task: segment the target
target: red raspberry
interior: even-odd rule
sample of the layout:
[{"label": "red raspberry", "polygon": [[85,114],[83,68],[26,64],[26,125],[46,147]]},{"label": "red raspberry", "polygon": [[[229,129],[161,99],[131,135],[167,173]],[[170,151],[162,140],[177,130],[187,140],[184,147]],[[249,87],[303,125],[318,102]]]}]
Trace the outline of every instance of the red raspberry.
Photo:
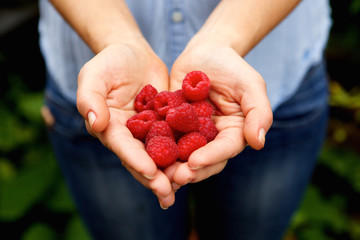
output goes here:
[{"label": "red raspberry", "polygon": [[178,89],[180,90],[177,90],[173,93],[176,95],[181,99],[182,99],[182,103],[185,102],[187,102],[187,100],[184,94],[182,89]]},{"label": "red raspberry", "polygon": [[206,138],[208,142],[212,141],[216,136],[218,134],[218,130],[215,125],[211,118],[203,117],[199,117],[200,126],[199,127],[199,133],[201,133]]},{"label": "red raspberry", "polygon": [[157,118],[157,114],[152,110],[145,110],[141,112],[128,119],[127,123],[127,127],[130,131],[132,133],[133,137],[139,139],[140,141],[144,141],[149,130],[153,123],[154,123],[158,120]]},{"label": "red raspberry", "polygon": [[204,100],[203,101],[193,102],[191,104],[196,113],[198,117],[206,117],[211,118],[212,114],[213,114],[214,110],[213,106],[208,102]]},{"label": "red raspberry", "polygon": [[197,116],[194,110],[189,103],[184,103],[178,107],[173,108],[169,109],[166,115],[166,121],[169,125],[172,128],[181,132],[187,132],[198,131],[199,127],[199,121]]},{"label": "red raspberry", "polygon": [[157,113],[161,116],[164,117],[169,109],[172,108],[179,106],[184,102],[185,102],[185,98],[182,97],[182,95],[167,91],[163,91],[156,95],[156,96],[154,100],[154,108]]},{"label": "red raspberry", "polygon": [[153,160],[158,167],[159,168],[163,169],[169,166],[175,162],[177,160],[178,156],[178,147],[176,143],[170,138],[165,136],[154,136],[148,143],[146,149],[146,150],[149,155]]},{"label": "red raspberry", "polygon": [[179,160],[183,161],[187,161],[192,152],[207,144],[207,140],[206,139],[203,135],[198,132],[193,132],[185,134],[183,137],[180,138],[178,142],[178,146],[179,156],[178,155]]},{"label": "red raspberry", "polygon": [[172,131],[170,127],[167,123],[166,121],[158,121],[154,123],[153,123],[146,137],[145,145],[149,144],[148,143],[153,137],[158,136],[165,136],[169,137],[173,140],[175,141],[175,139]]},{"label": "red raspberry", "polygon": [[209,91],[210,87],[210,83],[209,79],[206,74],[200,71],[192,71],[186,75],[183,81],[182,88],[184,94],[186,98],[192,101],[198,101],[205,100],[208,96]]},{"label": "red raspberry", "polygon": [[134,106],[138,113],[139,112],[146,110],[153,110],[154,108],[154,99],[158,92],[152,85],[149,84],[143,87],[143,88],[138,94],[135,99],[135,101]]}]

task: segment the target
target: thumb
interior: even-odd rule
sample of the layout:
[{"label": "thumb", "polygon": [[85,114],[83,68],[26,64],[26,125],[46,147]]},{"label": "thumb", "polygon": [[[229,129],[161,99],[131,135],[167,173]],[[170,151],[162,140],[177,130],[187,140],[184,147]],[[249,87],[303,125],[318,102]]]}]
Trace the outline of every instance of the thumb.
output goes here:
[{"label": "thumb", "polygon": [[107,92],[106,88],[106,84],[98,79],[91,76],[86,72],[84,67],[80,72],[78,78],[77,103],[77,107],[79,112],[84,118],[90,126],[92,131],[96,133],[102,132],[107,126],[109,122],[110,118],[110,113],[106,101]]},{"label": "thumb", "polygon": [[247,142],[254,149],[258,150],[264,147],[265,143],[265,136],[267,132],[271,126],[273,121],[273,114],[271,108],[271,106],[266,94],[266,89],[262,88],[261,95],[258,90],[256,94],[250,94],[244,98],[246,102],[241,105],[243,109],[245,114],[244,135]]}]

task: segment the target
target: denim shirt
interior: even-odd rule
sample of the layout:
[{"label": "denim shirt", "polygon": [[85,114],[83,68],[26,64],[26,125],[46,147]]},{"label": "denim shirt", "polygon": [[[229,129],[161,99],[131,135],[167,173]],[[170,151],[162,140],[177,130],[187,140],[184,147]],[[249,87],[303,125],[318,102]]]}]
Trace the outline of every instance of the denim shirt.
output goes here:
[{"label": "denim shirt", "polygon": [[[294,10],[253,49],[246,55],[245,60],[262,75],[267,85],[268,96],[273,110],[290,97],[296,90],[310,67],[320,62],[323,57],[323,52],[326,45],[331,24],[331,11],[328,0],[302,0]],[[170,69],[173,63],[191,38],[201,27],[220,0],[126,0],[128,6],[132,12],[143,34],[158,55]],[[40,0],[40,19],[39,23],[40,47],[48,70],[60,92],[71,102],[76,104],[77,76],[82,66],[95,55],[90,49],[61,17],[47,0]]]}]

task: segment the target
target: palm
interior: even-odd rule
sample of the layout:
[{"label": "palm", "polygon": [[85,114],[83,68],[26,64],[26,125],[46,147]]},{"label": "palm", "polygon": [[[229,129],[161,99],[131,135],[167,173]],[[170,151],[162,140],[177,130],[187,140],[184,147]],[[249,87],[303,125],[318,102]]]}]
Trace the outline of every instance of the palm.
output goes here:
[{"label": "palm", "polygon": [[[145,186],[149,188],[161,197],[170,196],[170,200],[163,204],[168,206],[173,200],[173,196],[171,196],[171,186],[169,180],[161,171],[157,170],[156,166],[146,152],[142,143],[134,138],[126,126],[127,120],[135,114],[134,101],[136,94],[147,84],[151,84],[160,91],[168,89],[168,72],[166,67],[152,51],[139,51],[135,48],[131,48],[128,46],[122,45],[103,50],[84,66],[79,75],[78,104],[79,111],[86,119],[89,110],[96,112],[97,116],[96,120],[91,127],[88,126],[88,130],[94,134],[103,144],[111,150],[119,157],[123,164],[135,178]],[[152,180],[147,179],[154,176]]]},{"label": "palm", "polygon": [[[210,48],[204,46],[199,46],[195,49],[185,50],[175,63],[171,72],[171,79],[170,86],[172,90],[179,89],[182,79],[188,72],[195,70],[200,70],[207,74],[211,82],[211,86],[209,94],[209,99],[216,107],[216,112],[214,120],[219,131],[219,133],[215,140],[209,143],[192,154],[189,159],[188,163],[178,164],[167,172],[168,177],[181,185],[188,182],[197,182],[221,171],[225,166],[229,158],[233,157],[242,151],[249,140],[253,144],[255,148],[259,148],[248,130],[256,122],[251,120],[252,116],[251,112],[256,106],[256,102],[251,102],[254,98],[253,93],[256,88],[260,88],[260,95],[265,92],[265,96],[259,97],[262,99],[266,98],[264,108],[269,108],[266,96],[266,92],[264,83],[260,75],[245,62],[235,51],[228,47]],[[201,167],[199,171],[190,171],[192,166]],[[249,117],[251,121],[245,119]]]}]

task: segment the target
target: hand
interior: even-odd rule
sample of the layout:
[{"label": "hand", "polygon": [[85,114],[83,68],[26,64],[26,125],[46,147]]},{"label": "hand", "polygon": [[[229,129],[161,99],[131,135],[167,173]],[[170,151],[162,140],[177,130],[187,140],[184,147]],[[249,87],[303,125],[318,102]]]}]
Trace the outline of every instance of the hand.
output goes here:
[{"label": "hand", "polygon": [[126,126],[127,120],[136,113],[134,106],[134,100],[137,93],[147,84],[152,84],[158,91],[167,90],[169,80],[167,68],[146,43],[138,44],[123,44],[111,45],[100,52],[81,69],[78,79],[77,106],[80,113],[86,120],[86,125],[89,132],[100,140],[103,144],[117,155],[126,169],[141,183],[146,187],[152,190],[159,200],[161,206],[165,209],[174,203],[175,196],[168,178],[162,171],[158,170],[155,164],[146,152],[143,143],[133,137],[131,133]]},{"label": "hand", "polygon": [[272,113],[270,104],[267,97],[265,83],[261,76],[249,65],[230,47],[224,47],[211,43],[205,43],[197,44],[194,40],[187,47],[174,64],[171,71],[170,82],[170,89],[173,91],[181,88],[181,83],[186,73],[195,70],[200,70],[207,74],[210,80],[211,84],[209,95],[209,99],[217,108],[214,120],[219,132],[216,138],[211,142],[194,152],[186,163],[177,163],[169,167],[165,172],[169,178],[173,183],[174,190],[185,184],[201,181],[209,177],[222,171],[226,164],[228,159],[233,157],[240,153],[244,148],[248,144],[255,149],[260,149],[264,146],[265,140],[265,135],[272,123]]}]

